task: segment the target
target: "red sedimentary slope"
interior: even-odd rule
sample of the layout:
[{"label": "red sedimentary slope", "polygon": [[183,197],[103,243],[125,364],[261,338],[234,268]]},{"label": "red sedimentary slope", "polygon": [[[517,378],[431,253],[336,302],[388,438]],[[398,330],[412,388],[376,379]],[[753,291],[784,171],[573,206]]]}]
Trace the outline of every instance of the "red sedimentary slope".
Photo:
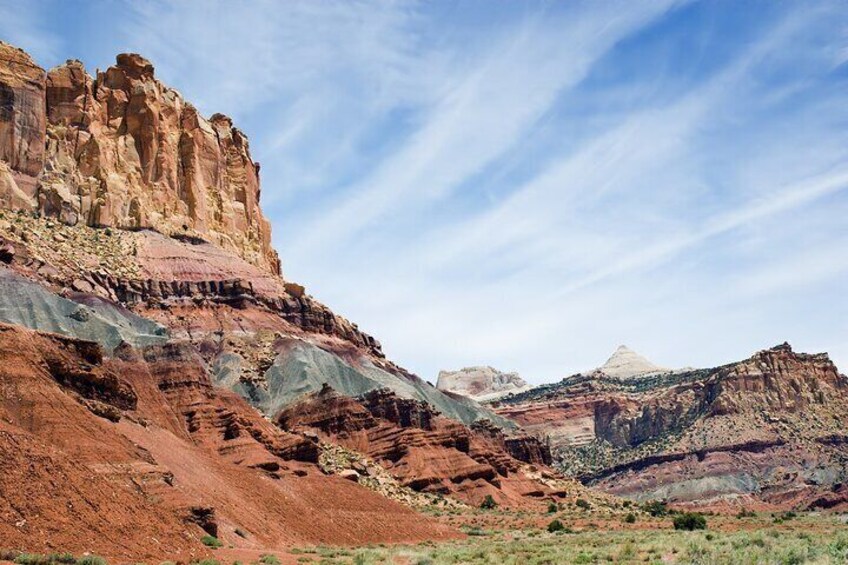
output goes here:
[{"label": "red sedimentary slope", "polygon": [[848,506],[848,435],[848,383],[825,354],[812,355],[793,352],[787,343],[755,354],[750,359],[717,368],[665,374],[626,380],[594,376],[573,377],[503,402],[496,411],[518,422],[538,436],[548,438],[552,446],[559,468],[611,493],[642,499],[657,498],[699,506],[743,506],[767,508],[827,508]]},{"label": "red sedimentary slope", "polygon": [[501,504],[519,506],[544,497],[562,497],[568,493],[562,482],[540,480],[540,470],[550,479],[554,476],[544,469],[549,459],[549,452],[535,439],[526,437],[506,439],[500,429],[484,424],[476,425],[471,429],[437,414],[426,403],[401,398],[385,390],[374,391],[355,399],[340,395],[326,386],[322,391],[310,395],[282,410],[275,419],[282,428],[294,432],[314,432],[324,439],[339,443],[378,461],[403,485],[418,491],[451,495],[472,505],[479,505],[488,494]]},{"label": "red sedimentary slope", "polygon": [[305,543],[362,543],[429,539],[453,535],[446,528],[354,483],[322,474],[316,465],[318,449],[314,441],[279,430],[234,394],[212,388],[193,351],[174,343],[137,352],[125,346],[114,359],[104,360],[95,344],[3,325],[0,329],[0,451],[4,463],[0,468],[0,535],[4,547],[40,551],[94,552],[121,559],[187,558],[205,553],[198,537],[209,531],[235,547],[272,548]]}]

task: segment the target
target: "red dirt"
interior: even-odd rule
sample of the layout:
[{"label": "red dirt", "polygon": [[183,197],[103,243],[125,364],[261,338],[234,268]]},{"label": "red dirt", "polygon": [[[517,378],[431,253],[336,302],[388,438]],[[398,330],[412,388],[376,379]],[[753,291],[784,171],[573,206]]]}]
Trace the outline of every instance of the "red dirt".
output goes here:
[{"label": "red dirt", "polygon": [[[91,344],[0,324],[0,459],[0,537],[3,547],[38,552],[54,551],[91,552],[116,560],[189,559],[210,553],[198,540],[205,532],[186,518],[192,508],[213,508],[218,537],[226,544],[247,550],[279,550],[290,545],[393,543],[457,537],[455,531],[350,481],[323,475],[311,460],[316,455],[306,439],[280,431],[236,395],[213,388],[194,358],[179,347],[153,348],[142,358],[127,349],[119,359],[102,362],[90,353]],[[135,409],[121,410],[115,407],[109,385],[134,398]],[[58,384],[67,370],[77,377],[75,388]],[[117,423],[96,413],[122,416]]]}]

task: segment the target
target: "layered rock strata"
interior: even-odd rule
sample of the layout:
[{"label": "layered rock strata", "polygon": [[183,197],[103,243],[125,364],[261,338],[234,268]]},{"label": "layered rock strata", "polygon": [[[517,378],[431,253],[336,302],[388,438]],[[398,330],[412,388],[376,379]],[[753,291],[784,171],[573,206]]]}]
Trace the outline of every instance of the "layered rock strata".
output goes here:
[{"label": "layered rock strata", "polygon": [[747,505],[777,508],[831,507],[848,504],[842,488],[847,479],[848,444],[842,442],[848,409],[848,383],[825,354],[798,354],[785,344],[759,352],[747,360],[717,368],[660,374],[634,379],[616,379],[600,375],[579,375],[504,401],[496,411],[519,422],[526,430],[551,443],[556,464],[566,472],[614,493],[642,499],[661,498],[683,503]]}]

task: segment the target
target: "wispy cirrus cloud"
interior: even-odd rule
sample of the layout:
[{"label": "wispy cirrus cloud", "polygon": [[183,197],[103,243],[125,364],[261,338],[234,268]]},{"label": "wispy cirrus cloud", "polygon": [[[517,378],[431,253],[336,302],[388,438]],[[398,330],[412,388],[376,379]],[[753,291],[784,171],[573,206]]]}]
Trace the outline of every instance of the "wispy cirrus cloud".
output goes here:
[{"label": "wispy cirrus cloud", "polygon": [[704,365],[730,361],[787,339],[801,350],[829,349],[845,371],[848,366],[848,250],[843,236],[848,208],[848,77],[846,70],[848,16],[841,1],[745,4],[647,1],[490,3],[396,2],[102,2],[75,4],[44,0],[14,11],[0,0],[0,32],[39,56],[41,38],[78,49],[97,66],[128,49],[151,57],[159,75],[207,112],[228,112],[250,136],[254,156],[262,161],[263,199],[287,273],[332,307],[377,336],[393,359],[431,379],[439,369],[482,363],[519,371],[537,383],[597,365],[622,341],[667,365]]}]

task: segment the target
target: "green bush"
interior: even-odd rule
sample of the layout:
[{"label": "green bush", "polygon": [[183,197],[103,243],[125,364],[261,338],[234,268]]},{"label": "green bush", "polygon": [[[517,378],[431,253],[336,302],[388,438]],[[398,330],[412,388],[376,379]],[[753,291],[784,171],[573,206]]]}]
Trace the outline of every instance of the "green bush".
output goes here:
[{"label": "green bush", "polygon": [[697,530],[702,530],[706,528],[706,519],[703,515],[699,513],[686,512],[673,517],[673,524],[675,530],[686,530],[690,531]]},{"label": "green bush", "polygon": [[200,541],[205,545],[212,548],[219,548],[223,546],[223,543],[217,538],[210,535],[206,535],[202,537]]},{"label": "green bush", "polygon": [[548,506],[548,510],[547,510],[549,514],[555,513],[559,510],[559,506],[558,504],[554,502],[550,502]]},{"label": "green bush", "polygon": [[642,506],[642,510],[654,517],[660,517],[668,515],[668,508],[666,503],[658,500],[654,500],[646,503]]},{"label": "green bush", "polygon": [[563,523],[560,520],[556,519],[548,524],[547,529],[548,533],[554,533],[559,532],[567,530],[566,529]]},{"label": "green bush", "polygon": [[280,565],[281,561],[275,555],[269,554],[264,554],[260,556],[259,562],[265,565]]},{"label": "green bush", "polygon": [[591,504],[587,501],[579,497],[576,501],[576,506],[582,509],[587,510],[591,508]]},{"label": "green bush", "polygon": [[480,509],[485,509],[487,510],[496,508],[498,505],[491,495],[487,495],[483,501],[480,505]]},{"label": "green bush", "polygon": [[636,517],[634,513],[628,513],[625,517],[624,519],[625,523],[632,524],[636,522]]}]

